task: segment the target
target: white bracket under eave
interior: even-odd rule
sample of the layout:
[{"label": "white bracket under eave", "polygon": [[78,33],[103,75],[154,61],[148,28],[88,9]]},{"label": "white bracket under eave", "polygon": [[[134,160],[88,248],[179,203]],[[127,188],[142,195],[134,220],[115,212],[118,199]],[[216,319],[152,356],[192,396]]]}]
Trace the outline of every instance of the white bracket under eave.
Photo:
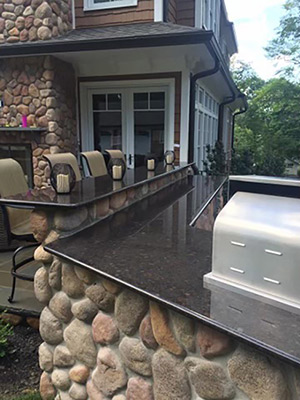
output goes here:
[{"label": "white bracket under eave", "polygon": [[154,21],[157,22],[163,22],[164,10],[164,0],[154,0]]}]

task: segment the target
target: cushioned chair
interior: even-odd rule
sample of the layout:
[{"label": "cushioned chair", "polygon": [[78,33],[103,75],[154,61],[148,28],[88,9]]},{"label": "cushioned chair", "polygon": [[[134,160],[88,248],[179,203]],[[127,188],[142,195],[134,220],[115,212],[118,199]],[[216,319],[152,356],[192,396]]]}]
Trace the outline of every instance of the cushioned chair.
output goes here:
[{"label": "cushioned chair", "polygon": [[92,151],[88,152],[83,152],[81,153],[81,157],[83,169],[84,171],[88,170],[88,176],[97,177],[103,176],[108,174],[108,173],[105,161],[103,156],[101,152],[97,151]]},{"label": "cushioned chair", "polygon": [[[30,226],[30,218],[31,210],[12,207],[1,206],[0,219],[0,246],[1,250],[11,250],[14,241],[30,241],[36,243],[25,246],[19,247],[14,253],[12,260],[13,266],[11,272],[13,279],[12,290],[11,295],[8,300],[12,303],[14,295],[16,282],[17,278],[29,281],[33,281],[33,277],[19,273],[18,270],[33,260],[33,255],[20,262],[16,261],[17,256],[25,250],[32,247],[37,247],[38,244],[35,241],[32,234]],[[22,168],[18,162],[10,158],[8,159],[0,159],[0,196],[3,197],[14,195],[20,193],[25,193],[29,190]]]},{"label": "cushioned chair", "polygon": [[73,169],[75,173],[76,179],[76,181],[81,181],[82,178],[80,170],[75,155],[71,153],[58,153],[56,154],[48,154],[43,156],[48,162],[50,166],[50,168],[53,168],[55,164],[61,163],[70,165]]}]

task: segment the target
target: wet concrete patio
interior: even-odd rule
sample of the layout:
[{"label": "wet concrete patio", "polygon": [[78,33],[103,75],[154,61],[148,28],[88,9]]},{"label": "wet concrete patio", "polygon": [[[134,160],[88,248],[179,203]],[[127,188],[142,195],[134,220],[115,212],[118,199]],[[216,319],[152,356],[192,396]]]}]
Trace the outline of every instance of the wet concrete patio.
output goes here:
[{"label": "wet concrete patio", "polygon": [[[43,307],[35,298],[33,288],[33,282],[24,281],[24,280],[17,279],[16,289],[13,304],[9,303],[7,300],[11,292],[12,279],[11,272],[13,251],[8,251],[6,252],[0,252],[0,309],[15,313],[21,314],[27,316],[34,316],[39,315]],[[25,267],[24,271],[27,275],[34,276],[35,271],[41,266],[38,262],[33,262]],[[29,253],[24,252],[23,257],[29,254]]]}]

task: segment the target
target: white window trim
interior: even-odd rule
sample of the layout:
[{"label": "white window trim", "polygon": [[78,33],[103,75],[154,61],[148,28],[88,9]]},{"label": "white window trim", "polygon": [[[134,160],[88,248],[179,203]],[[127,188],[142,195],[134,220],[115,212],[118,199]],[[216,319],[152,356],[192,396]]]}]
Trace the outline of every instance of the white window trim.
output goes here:
[{"label": "white window trim", "polygon": [[96,4],[94,0],[84,0],[84,11],[88,11],[106,9],[119,8],[126,7],[137,6],[138,2],[138,0],[121,0],[111,1],[107,0],[106,2],[102,3],[97,3]]},{"label": "white window trim", "polygon": [[164,1],[162,0],[154,0],[154,21],[157,22],[163,22],[164,14]]}]

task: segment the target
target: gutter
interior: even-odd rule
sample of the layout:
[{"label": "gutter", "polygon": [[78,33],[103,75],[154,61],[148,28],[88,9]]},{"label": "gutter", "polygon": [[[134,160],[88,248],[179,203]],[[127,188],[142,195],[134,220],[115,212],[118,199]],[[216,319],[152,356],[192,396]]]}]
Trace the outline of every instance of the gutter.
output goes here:
[{"label": "gutter", "polygon": [[188,161],[193,163],[194,159],[194,149],[195,127],[195,111],[196,89],[196,84],[197,80],[216,74],[220,69],[220,60],[218,59],[213,51],[212,46],[208,43],[206,43],[208,49],[215,62],[214,67],[211,69],[200,72],[190,76],[190,100],[189,123],[189,132]]}]

